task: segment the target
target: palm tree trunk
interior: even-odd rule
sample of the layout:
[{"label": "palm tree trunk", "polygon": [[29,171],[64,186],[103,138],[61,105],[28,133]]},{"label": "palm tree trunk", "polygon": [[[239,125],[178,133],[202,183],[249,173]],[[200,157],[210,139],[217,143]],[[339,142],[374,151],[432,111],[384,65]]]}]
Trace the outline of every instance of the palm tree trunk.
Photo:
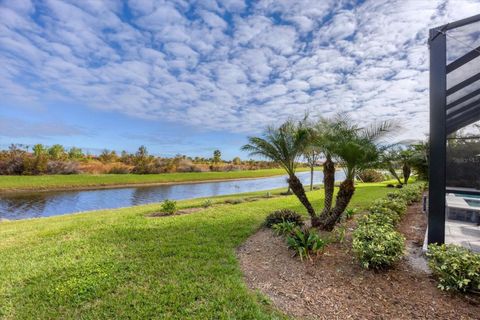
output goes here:
[{"label": "palm tree trunk", "polygon": [[388,169],[389,171],[392,175],[399,183],[400,184],[402,184],[402,182],[400,178],[393,167],[389,167]]},{"label": "palm tree trunk", "polygon": [[313,207],[307,197],[303,186],[300,180],[295,175],[291,175],[288,180],[288,183],[292,191],[296,196],[305,208],[306,208],[309,215],[312,219],[313,224],[313,220],[316,216],[316,214],[313,208]]},{"label": "palm tree trunk", "polygon": [[310,167],[310,191],[314,190],[313,189],[313,185],[314,171],[314,164],[311,164]]},{"label": "palm tree trunk", "polygon": [[324,190],[325,195],[324,200],[324,207],[322,213],[322,215],[329,213],[332,206],[333,200],[334,191],[335,177],[335,165],[331,158],[331,156],[327,155],[326,160],[323,165],[323,170],[324,178],[323,176]]},{"label": "palm tree trunk", "polygon": [[411,173],[411,169],[409,165],[405,163],[403,166],[403,170],[404,184],[406,184],[407,186],[409,178]]},{"label": "palm tree trunk", "polygon": [[335,227],[336,223],[340,220],[341,216],[347,207],[355,191],[355,188],[353,179],[346,178],[340,185],[339,191],[337,195],[335,207],[331,210],[329,215],[324,219],[320,223],[320,227],[322,230],[331,231]]}]

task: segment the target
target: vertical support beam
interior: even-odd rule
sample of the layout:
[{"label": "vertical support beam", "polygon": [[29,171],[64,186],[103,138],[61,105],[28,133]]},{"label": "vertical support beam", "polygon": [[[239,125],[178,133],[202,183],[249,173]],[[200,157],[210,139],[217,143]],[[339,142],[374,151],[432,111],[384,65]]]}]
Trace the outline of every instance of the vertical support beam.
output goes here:
[{"label": "vertical support beam", "polygon": [[430,125],[429,188],[428,236],[428,243],[444,243],[445,237],[445,219],[446,173],[446,36],[435,29],[431,29],[429,41],[430,49]]}]

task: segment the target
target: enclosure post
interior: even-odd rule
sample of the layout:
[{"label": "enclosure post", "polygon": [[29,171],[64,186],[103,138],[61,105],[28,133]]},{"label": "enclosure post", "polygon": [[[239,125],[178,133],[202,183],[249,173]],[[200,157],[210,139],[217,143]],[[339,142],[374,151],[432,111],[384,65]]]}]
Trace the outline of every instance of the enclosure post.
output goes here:
[{"label": "enclosure post", "polygon": [[430,49],[430,124],[429,185],[428,235],[428,243],[444,243],[445,235],[445,222],[446,158],[446,35],[437,29],[431,29],[429,41]]}]

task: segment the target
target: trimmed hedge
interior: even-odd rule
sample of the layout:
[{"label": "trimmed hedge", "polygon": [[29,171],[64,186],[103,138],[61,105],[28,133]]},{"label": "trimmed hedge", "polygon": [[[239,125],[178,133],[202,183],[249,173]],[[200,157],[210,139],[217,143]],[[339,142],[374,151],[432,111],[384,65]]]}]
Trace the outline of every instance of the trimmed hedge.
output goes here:
[{"label": "trimmed hedge", "polygon": [[403,256],[405,245],[405,239],[402,234],[395,230],[395,227],[405,214],[407,209],[407,205],[420,199],[424,188],[422,184],[415,184],[406,186],[400,190],[386,194],[388,198],[376,200],[368,210],[368,213],[359,219],[358,227],[353,233],[352,249],[363,267],[369,269],[383,269],[391,266]]}]

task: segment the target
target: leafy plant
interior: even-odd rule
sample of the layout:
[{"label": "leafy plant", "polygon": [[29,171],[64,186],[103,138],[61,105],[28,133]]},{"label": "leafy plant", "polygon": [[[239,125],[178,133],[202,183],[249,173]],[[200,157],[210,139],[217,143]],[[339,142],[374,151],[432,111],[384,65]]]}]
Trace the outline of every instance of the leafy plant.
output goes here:
[{"label": "leafy plant", "polygon": [[364,217],[369,217],[372,221],[374,220],[380,222],[381,220],[381,224],[387,223],[392,225],[393,226],[397,224],[401,221],[401,216],[391,209],[387,207],[384,207],[380,205],[375,205],[369,208],[369,214]]},{"label": "leafy plant", "polygon": [[324,239],[322,239],[314,229],[302,228],[297,228],[293,230],[292,234],[287,237],[287,244],[289,248],[294,250],[296,255],[298,255],[302,261],[306,258],[311,259],[312,255],[318,255],[322,251],[323,251],[328,242]]},{"label": "leafy plant", "polygon": [[345,218],[345,219],[349,220],[353,218],[353,216],[357,213],[357,209],[355,208],[348,208],[344,211],[343,215]]},{"label": "leafy plant", "polygon": [[213,201],[209,199],[205,200],[201,203],[201,205],[204,209],[205,208],[211,207],[213,205]]},{"label": "leafy plant", "polygon": [[405,201],[401,199],[389,199],[391,200],[384,199],[380,199],[382,200],[377,200],[373,203],[372,207],[381,207],[388,208],[396,212],[399,216],[403,216],[405,214],[407,207],[407,205]]},{"label": "leafy plant", "polygon": [[163,201],[161,206],[162,212],[171,215],[177,212],[177,202],[172,200],[167,199]]},{"label": "leafy plant", "polygon": [[337,225],[333,230],[334,239],[335,241],[340,243],[344,243],[347,229],[345,225]]},{"label": "leafy plant", "polygon": [[270,227],[275,224],[283,222],[292,222],[296,224],[294,225],[301,226],[304,224],[302,216],[298,213],[292,210],[286,209],[280,209],[282,210],[278,210],[274,211],[267,216],[264,223],[264,226],[269,227]]},{"label": "leafy plant", "polygon": [[465,248],[454,245],[439,245],[431,244],[428,248],[427,256],[429,260],[429,266],[434,274],[439,280],[438,287],[442,290],[456,290],[464,292],[469,291],[480,293],[480,255],[472,252]]},{"label": "leafy plant", "polygon": [[390,266],[400,259],[403,255],[404,251],[404,244],[405,238],[398,232],[393,229],[390,225],[374,224],[361,224],[353,233],[353,238],[352,249],[359,259],[362,266],[368,269],[382,269]]},{"label": "leafy plant", "polygon": [[288,221],[284,221],[282,222],[274,224],[271,228],[276,235],[286,235],[291,234],[294,230],[294,229],[298,227],[296,223]]}]

